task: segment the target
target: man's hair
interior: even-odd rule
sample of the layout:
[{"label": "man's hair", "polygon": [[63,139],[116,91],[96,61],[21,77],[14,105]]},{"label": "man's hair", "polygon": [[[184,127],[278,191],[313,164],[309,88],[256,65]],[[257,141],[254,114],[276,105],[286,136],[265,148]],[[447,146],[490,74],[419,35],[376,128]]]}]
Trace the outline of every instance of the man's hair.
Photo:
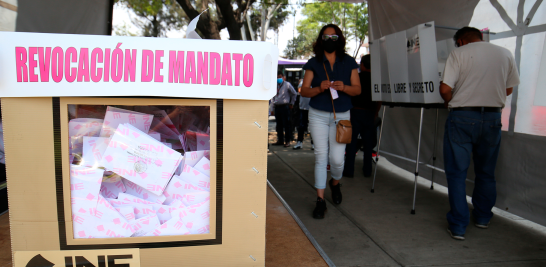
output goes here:
[{"label": "man's hair", "polygon": [[371,55],[367,54],[361,57],[361,65],[365,67],[366,69],[370,69],[371,71],[371,65],[370,56]]},{"label": "man's hair", "polygon": [[456,32],[453,38],[455,42],[460,39],[468,41],[470,41],[477,38],[478,39],[483,41],[483,35],[479,29],[471,27],[463,27]]},{"label": "man's hair", "polygon": [[277,76],[281,75],[284,76],[283,72],[282,71],[278,71]]}]

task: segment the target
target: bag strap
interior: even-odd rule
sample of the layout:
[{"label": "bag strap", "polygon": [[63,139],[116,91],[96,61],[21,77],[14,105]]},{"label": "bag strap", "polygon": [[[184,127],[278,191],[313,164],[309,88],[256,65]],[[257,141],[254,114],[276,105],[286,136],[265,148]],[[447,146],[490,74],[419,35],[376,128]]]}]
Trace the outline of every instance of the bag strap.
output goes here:
[{"label": "bag strap", "polygon": [[[334,116],[334,122],[336,119],[336,115],[334,103],[332,94],[331,93],[330,91],[331,101],[332,99],[332,104]],[[323,65],[328,81],[330,81],[329,76],[324,63],[323,64]]]}]

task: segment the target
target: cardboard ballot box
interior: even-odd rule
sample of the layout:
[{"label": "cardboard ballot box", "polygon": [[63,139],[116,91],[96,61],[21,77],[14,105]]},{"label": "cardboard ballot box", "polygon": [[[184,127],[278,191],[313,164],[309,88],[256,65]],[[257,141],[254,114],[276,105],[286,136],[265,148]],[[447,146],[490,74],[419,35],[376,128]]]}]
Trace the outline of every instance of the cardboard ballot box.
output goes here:
[{"label": "cardboard ballot box", "polygon": [[0,33],[0,92],[5,143],[12,244],[15,266],[45,265],[66,266],[263,266],[265,258],[265,235],[267,119],[268,100],[274,96],[278,49],[269,43],[225,41],[21,33]]}]

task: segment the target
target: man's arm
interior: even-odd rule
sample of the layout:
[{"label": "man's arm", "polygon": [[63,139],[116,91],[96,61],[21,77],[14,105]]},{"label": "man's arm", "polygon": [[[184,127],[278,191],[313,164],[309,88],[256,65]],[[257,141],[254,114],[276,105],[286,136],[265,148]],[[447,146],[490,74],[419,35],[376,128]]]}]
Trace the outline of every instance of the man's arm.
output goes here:
[{"label": "man's arm", "polygon": [[450,102],[452,98],[452,88],[444,83],[442,82],[440,86],[440,92],[441,96],[445,102],[446,104]]},{"label": "man's arm", "polygon": [[507,96],[511,95],[513,91],[513,87],[509,87],[511,88],[507,88],[506,91],[506,96]]},{"label": "man's arm", "polygon": [[297,97],[297,93],[293,87],[289,82],[288,84],[288,92],[290,96],[290,105],[293,105],[295,102]]}]

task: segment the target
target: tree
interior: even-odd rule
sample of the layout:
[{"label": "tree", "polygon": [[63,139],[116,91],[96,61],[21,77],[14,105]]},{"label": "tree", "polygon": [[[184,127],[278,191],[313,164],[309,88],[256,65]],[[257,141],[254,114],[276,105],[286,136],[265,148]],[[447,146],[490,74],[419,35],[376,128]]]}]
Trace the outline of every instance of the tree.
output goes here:
[{"label": "tree", "polygon": [[312,47],[311,45],[307,45],[305,41],[305,36],[301,34],[291,40],[289,40],[287,45],[284,51],[284,57],[290,59],[296,59],[309,57],[312,53]]},{"label": "tree", "polygon": [[206,39],[220,39],[220,31],[225,28],[227,28],[231,40],[242,40],[241,28],[248,10],[255,0],[200,0],[176,0],[182,8],[190,21],[196,17],[202,12],[206,10],[201,16],[197,25],[198,32]]},{"label": "tree", "polygon": [[245,20],[246,23],[245,28],[248,39],[255,41],[259,40],[263,41],[267,41],[267,31],[272,30],[276,31],[283,25],[286,20],[292,13],[288,11],[288,7],[286,4],[287,0],[265,0],[269,2],[263,2],[257,5],[256,4],[247,12]]},{"label": "tree", "polygon": [[312,45],[316,38],[322,26],[332,23],[338,25],[342,30],[348,42],[353,39],[361,44],[368,32],[368,22],[367,5],[365,2],[361,4],[355,4],[335,2],[317,2],[310,4],[304,4],[302,13],[306,18],[302,20],[298,21],[297,31],[304,36],[301,40],[305,43],[302,45],[312,51]]},{"label": "tree", "polygon": [[[133,23],[142,30],[140,35],[148,37],[164,37],[169,30],[180,30],[187,23],[185,14],[178,4],[172,0],[155,0],[151,1],[147,0],[116,0],[116,2],[129,8],[136,14],[138,19],[133,19]],[[132,35],[133,33],[129,32],[126,25],[116,28],[116,34],[125,35]]]}]

